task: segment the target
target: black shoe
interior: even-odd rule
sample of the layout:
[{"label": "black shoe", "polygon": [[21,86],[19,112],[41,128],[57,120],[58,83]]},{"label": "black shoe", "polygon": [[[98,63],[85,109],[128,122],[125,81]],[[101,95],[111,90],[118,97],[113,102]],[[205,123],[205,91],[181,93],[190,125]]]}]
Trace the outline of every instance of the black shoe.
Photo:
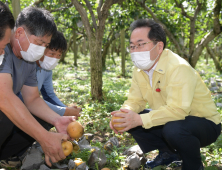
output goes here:
[{"label": "black shoe", "polygon": [[178,154],[171,154],[167,152],[159,152],[159,156],[158,154],[157,156],[154,160],[150,161],[147,161],[145,165],[144,164],[144,168],[151,168],[151,169],[157,166],[161,165],[165,165],[167,166],[173,162],[181,161],[181,160]]},{"label": "black shoe", "polygon": [[0,162],[0,166],[6,168],[11,168],[9,167],[13,168],[17,168],[21,166],[21,161],[16,155],[15,157],[11,157],[6,159],[7,160],[1,160]]},{"label": "black shoe", "polygon": [[197,170],[204,170],[204,167],[202,163],[201,164],[201,165],[199,169]]}]

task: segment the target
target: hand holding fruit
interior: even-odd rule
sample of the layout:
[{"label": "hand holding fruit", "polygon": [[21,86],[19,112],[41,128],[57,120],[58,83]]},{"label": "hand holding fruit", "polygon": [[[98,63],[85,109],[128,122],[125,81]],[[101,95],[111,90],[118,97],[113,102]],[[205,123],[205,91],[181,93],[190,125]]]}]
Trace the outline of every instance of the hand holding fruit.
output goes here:
[{"label": "hand holding fruit", "polygon": [[73,144],[69,141],[63,141],[62,144],[62,148],[65,156],[68,156],[70,153],[71,155],[71,153],[73,150]]},{"label": "hand holding fruit", "polygon": [[[110,113],[113,115],[112,121],[110,122],[110,126],[114,131],[116,133],[120,132],[121,133],[129,130],[138,126],[144,125],[143,124],[142,120],[140,116],[140,115],[130,110],[126,109],[120,109],[120,111],[115,111]],[[114,118],[116,117],[121,117],[119,118]],[[120,128],[119,130],[116,128]]]},{"label": "hand holding fruit", "polygon": [[[51,166],[51,163],[52,162],[54,163],[59,161],[65,159],[65,156],[62,149],[61,142],[62,140],[66,140],[68,139],[68,135],[66,134],[57,133],[47,132],[48,133],[42,136],[44,138],[41,140],[39,140],[39,142],[45,154],[45,161],[47,165]],[[51,162],[49,161],[51,160]]]},{"label": "hand holding fruit", "polygon": [[[67,128],[67,132],[71,138],[77,139],[81,137],[83,135],[84,131],[84,129],[80,123],[76,121],[69,123],[68,127]],[[62,144],[63,151],[66,157],[67,156],[73,151],[73,144],[69,141],[63,141]]]},{"label": "hand holding fruit", "polygon": [[72,122],[68,125],[67,130],[68,133],[70,137],[74,139],[78,139],[83,135],[84,131],[84,129],[80,123],[76,121],[75,121],[73,122]]},{"label": "hand holding fruit", "polygon": [[69,124],[70,123],[74,121],[75,121],[75,117],[73,116],[63,116],[59,117],[59,118],[54,125],[57,131],[57,132],[67,134],[67,128]]}]

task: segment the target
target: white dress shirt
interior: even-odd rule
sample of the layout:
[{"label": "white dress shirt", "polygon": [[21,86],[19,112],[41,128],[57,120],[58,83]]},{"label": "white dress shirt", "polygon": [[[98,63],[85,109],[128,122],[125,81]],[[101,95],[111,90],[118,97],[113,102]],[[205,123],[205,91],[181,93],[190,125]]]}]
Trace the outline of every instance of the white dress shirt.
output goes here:
[{"label": "white dress shirt", "polygon": [[157,62],[149,72],[144,70],[144,71],[149,77],[150,85],[152,88],[152,81],[153,73],[156,67],[158,62]]}]

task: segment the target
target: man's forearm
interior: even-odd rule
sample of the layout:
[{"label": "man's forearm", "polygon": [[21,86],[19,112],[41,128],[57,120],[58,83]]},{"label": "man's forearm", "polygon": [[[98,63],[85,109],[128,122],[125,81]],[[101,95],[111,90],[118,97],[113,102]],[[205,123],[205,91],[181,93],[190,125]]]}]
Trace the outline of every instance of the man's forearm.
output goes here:
[{"label": "man's forearm", "polygon": [[28,109],[32,114],[49,123],[52,125],[55,125],[55,122],[59,119],[60,115],[59,115],[52,110],[45,102],[42,98],[38,97],[36,98],[27,104],[26,105]]}]

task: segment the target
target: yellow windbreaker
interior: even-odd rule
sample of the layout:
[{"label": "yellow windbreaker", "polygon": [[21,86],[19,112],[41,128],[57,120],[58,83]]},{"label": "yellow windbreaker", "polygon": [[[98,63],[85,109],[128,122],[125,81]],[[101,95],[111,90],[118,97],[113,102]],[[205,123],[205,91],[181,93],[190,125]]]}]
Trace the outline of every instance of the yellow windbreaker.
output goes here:
[{"label": "yellow windbreaker", "polygon": [[129,91],[128,99],[126,100],[121,108],[128,109],[138,113],[145,109],[147,102],[152,110],[150,113],[140,115],[143,123],[143,127],[147,129],[155,126],[162,125],[170,121],[181,120],[185,119],[185,117],[190,115],[200,117],[204,117],[209,120],[213,121],[215,124],[219,124],[221,122],[221,118],[213,101],[210,92],[195,69],[192,68],[187,61],[183,59],[179,56],[166,48],[162,53],[159,60],[156,68],[153,74],[152,87],[150,86],[149,79],[148,75],[144,71],[139,69],[135,67],[133,71],[133,75],[131,87]]}]

